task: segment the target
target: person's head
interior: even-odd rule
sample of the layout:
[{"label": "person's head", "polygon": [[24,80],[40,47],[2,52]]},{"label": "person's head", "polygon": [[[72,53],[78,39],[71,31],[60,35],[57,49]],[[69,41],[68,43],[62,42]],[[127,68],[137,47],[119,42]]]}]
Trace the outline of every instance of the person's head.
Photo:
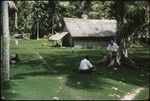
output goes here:
[{"label": "person's head", "polygon": [[110,40],[110,44],[113,45],[114,41],[115,40]]},{"label": "person's head", "polygon": [[87,55],[85,57],[88,61],[90,57]]}]

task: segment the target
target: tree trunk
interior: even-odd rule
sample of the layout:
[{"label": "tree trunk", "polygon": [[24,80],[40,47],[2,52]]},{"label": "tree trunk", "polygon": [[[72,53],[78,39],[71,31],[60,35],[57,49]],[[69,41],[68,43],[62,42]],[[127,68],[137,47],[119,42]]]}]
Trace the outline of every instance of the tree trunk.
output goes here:
[{"label": "tree trunk", "polygon": [[9,35],[9,20],[8,5],[8,1],[2,1],[1,5],[2,3],[2,48],[1,46],[2,50],[2,66],[1,70],[2,68],[1,73],[2,71],[1,75],[2,79],[1,78],[2,82],[4,82],[9,81],[10,77],[9,71],[10,69],[9,54],[9,40],[10,42]]},{"label": "tree trunk", "polygon": [[37,40],[39,40],[39,21],[37,19]]},{"label": "tree trunk", "polygon": [[54,15],[52,18],[52,36],[54,33]]},{"label": "tree trunk", "polygon": [[124,57],[128,57],[128,53],[127,44],[127,40],[126,39],[122,39],[120,46],[120,48],[124,56]]},{"label": "tree trunk", "polygon": [[127,47],[124,51],[124,56],[127,57],[128,57],[128,52]]},{"label": "tree trunk", "polygon": [[18,16],[16,11],[15,13],[15,28],[18,29],[17,22]]}]

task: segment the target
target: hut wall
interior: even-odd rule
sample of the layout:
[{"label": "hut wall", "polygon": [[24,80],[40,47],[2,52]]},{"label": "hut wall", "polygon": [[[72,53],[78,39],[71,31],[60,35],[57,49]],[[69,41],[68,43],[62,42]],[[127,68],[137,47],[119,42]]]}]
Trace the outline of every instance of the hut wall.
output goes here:
[{"label": "hut wall", "polygon": [[72,38],[70,34],[69,33],[63,37],[62,42],[62,46],[64,46],[71,47],[72,45]]},{"label": "hut wall", "polygon": [[111,38],[73,38],[74,47],[77,48],[97,48],[106,47],[108,43]]}]

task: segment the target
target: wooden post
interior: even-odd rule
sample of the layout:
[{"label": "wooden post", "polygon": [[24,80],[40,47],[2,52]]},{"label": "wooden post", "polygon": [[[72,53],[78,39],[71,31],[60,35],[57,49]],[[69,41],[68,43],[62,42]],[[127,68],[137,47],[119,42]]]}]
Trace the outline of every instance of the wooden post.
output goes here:
[{"label": "wooden post", "polygon": [[60,39],[61,49],[62,47],[63,40],[61,39]]},{"label": "wooden post", "polygon": [[2,16],[2,21],[1,19],[2,23],[2,48],[1,46],[2,52],[2,64],[1,77],[2,77],[1,81],[4,82],[9,81],[10,79],[10,73],[9,75],[10,69],[10,64],[9,60],[10,62],[9,58],[10,54],[9,51],[10,53],[9,48],[9,43],[10,39],[8,38],[10,38],[9,33],[9,18],[8,5],[8,1],[3,1],[1,2],[2,6],[1,5],[2,9],[2,14],[1,12]]}]

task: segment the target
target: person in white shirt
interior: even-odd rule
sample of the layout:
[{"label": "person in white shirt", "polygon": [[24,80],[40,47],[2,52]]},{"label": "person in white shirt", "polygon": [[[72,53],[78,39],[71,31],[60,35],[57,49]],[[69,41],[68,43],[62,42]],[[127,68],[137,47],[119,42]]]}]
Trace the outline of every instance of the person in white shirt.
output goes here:
[{"label": "person in white shirt", "polygon": [[97,69],[94,69],[94,68],[90,61],[89,60],[89,56],[84,56],[86,57],[82,60],[81,60],[79,68],[78,68],[81,73],[91,73],[95,71]]},{"label": "person in white shirt", "polygon": [[108,57],[110,58],[111,62],[108,66],[112,66],[111,65],[115,63],[113,62],[117,62],[119,66],[120,64],[118,60],[119,48],[119,46],[112,40],[111,40],[107,48],[108,54],[109,56]]},{"label": "person in white shirt", "polygon": [[111,40],[107,48],[108,52],[112,53],[113,52],[118,52],[119,48],[119,46],[112,40]]}]

